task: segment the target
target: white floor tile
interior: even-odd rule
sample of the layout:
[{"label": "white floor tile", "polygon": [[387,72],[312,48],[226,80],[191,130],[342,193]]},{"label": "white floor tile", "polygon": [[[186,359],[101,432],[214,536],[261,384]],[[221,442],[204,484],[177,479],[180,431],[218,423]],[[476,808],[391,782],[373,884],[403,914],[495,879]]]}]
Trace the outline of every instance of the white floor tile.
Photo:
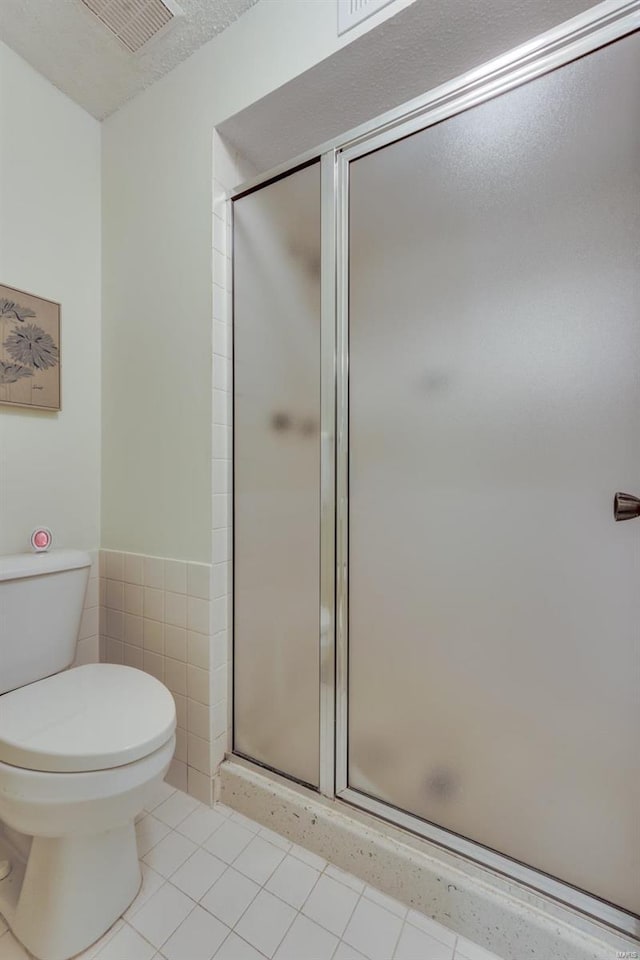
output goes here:
[{"label": "white floor tile", "polygon": [[141,861],[142,883],[138,894],[124,915],[124,919],[127,920],[137,912],[140,908],[149,898],[157,890],[164,884],[165,878],[150,867],[145,863]]},{"label": "white floor tile", "polygon": [[453,960],[453,947],[445,944],[426,933],[409,924],[404,925],[394,956],[395,960],[414,960],[418,957],[422,960]]},{"label": "white floor tile", "polygon": [[342,935],[359,898],[358,894],[339,882],[323,874],[313,889],[302,910],[303,913],[337,936]]},{"label": "white floor tile", "polygon": [[458,937],[456,947],[455,954],[456,960],[501,960],[497,955],[469,940],[463,937]]},{"label": "white floor tile", "polygon": [[[297,844],[220,803],[211,809],[163,782],[146,805],[146,812],[135,824],[142,874],[142,888],[124,916],[99,941],[74,960],[306,960],[433,960],[500,960],[500,958],[417,911],[412,910]],[[0,960],[29,960],[29,955],[9,931],[0,916]]]},{"label": "white floor tile", "polygon": [[130,920],[130,924],[156,947],[160,948],[188,915],[195,906],[194,902],[184,894],[169,883],[165,883],[142,907]]},{"label": "white floor tile", "polygon": [[228,869],[225,863],[199,847],[193,854],[171,877],[172,883],[194,900],[199,901],[215,882]]},{"label": "white floor tile", "polygon": [[12,933],[7,930],[0,937],[0,960],[30,960],[30,956],[23,946],[17,940]]},{"label": "white floor tile", "polygon": [[264,960],[264,955],[255,950],[252,946],[232,932],[224,942],[215,955],[215,960]]},{"label": "white floor tile", "polygon": [[290,850],[290,854],[305,863],[311,866],[315,869],[321,872],[327,867],[327,861],[322,857],[303,847],[296,844],[293,844]]},{"label": "white floor tile", "polygon": [[208,808],[204,805],[200,805],[177,826],[176,830],[187,837],[194,842],[200,845],[204,843],[226,820],[224,816],[215,810]]},{"label": "white floor tile", "polygon": [[297,914],[292,908],[263,889],[253,901],[238,923],[235,931],[268,958],[272,957],[294,919]]},{"label": "white floor tile", "polygon": [[284,851],[257,835],[244,849],[234,861],[234,868],[261,885],[266,882],[286,855]]},{"label": "white floor tile", "polygon": [[322,927],[299,913],[275,954],[274,960],[300,960],[304,958],[311,960],[330,960],[338,942],[337,938]]},{"label": "white floor tile", "polygon": [[192,813],[200,806],[199,802],[192,797],[176,789],[173,795],[167,799],[154,809],[154,816],[173,829],[184,820],[188,815]]},{"label": "white floor tile", "polygon": [[292,843],[284,836],[266,827],[262,827],[259,832],[259,835],[273,844],[287,852],[292,848]]},{"label": "white floor tile", "polygon": [[214,884],[201,901],[201,905],[230,927],[234,927],[260,890],[259,886],[251,880],[230,867]]},{"label": "white floor tile", "polygon": [[359,893],[363,892],[365,888],[365,883],[353,875],[343,870],[332,864],[329,864],[326,869],[326,874],[336,880],[348,886],[355,891]]},{"label": "white floor tile", "polygon": [[162,947],[162,953],[169,960],[211,960],[218,948],[226,938],[230,931],[226,926],[200,906],[195,908]]},{"label": "white floor tile", "polygon": [[236,811],[233,811],[230,818],[234,822],[239,824],[254,834],[259,832],[261,828],[261,825],[255,821]]},{"label": "white floor tile", "polygon": [[402,926],[402,920],[376,904],[362,897],[357,905],[344,933],[343,939],[372,960],[390,960],[399,937]]},{"label": "white floor tile", "polygon": [[317,881],[320,875],[318,871],[292,856],[286,856],[279,865],[265,886],[268,891],[276,895],[295,908],[299,910],[303,905]]},{"label": "white floor tile", "polygon": [[415,910],[409,910],[407,917],[407,922],[445,944],[454,947],[456,943],[457,935],[451,930],[427,916]]},{"label": "white floor tile", "polygon": [[145,808],[148,812],[152,810],[171,796],[175,792],[175,788],[170,785],[166,781],[162,781],[156,788],[150,800],[145,804]]},{"label": "white floor tile", "polygon": [[237,823],[228,820],[217,829],[204,845],[206,850],[228,863],[232,863],[254,837],[254,834]]},{"label": "white floor tile", "polygon": [[73,960],[93,960],[109,940],[124,926],[123,921],[119,919],[105,933],[101,938],[76,957]]},{"label": "white floor tile", "polygon": [[144,862],[162,875],[168,878],[174,872],[194,853],[197,848],[195,844],[187,838],[172,830],[168,835],[151,849],[144,858]]},{"label": "white floor tile", "polygon": [[126,923],[120,929],[97,954],[97,960],[152,960],[157,949],[140,935],[137,931]]},{"label": "white floor tile", "polygon": [[153,847],[169,833],[170,828],[165,824],[158,820],[153,815],[149,814],[137,822],[135,829],[137,842],[138,856],[142,859]]},{"label": "white floor tile", "polygon": [[363,895],[368,899],[380,905],[402,919],[406,918],[409,909],[403,904],[373,887],[367,886]]},{"label": "white floor tile", "polygon": [[332,960],[367,960],[367,958],[348,944],[341,940]]}]

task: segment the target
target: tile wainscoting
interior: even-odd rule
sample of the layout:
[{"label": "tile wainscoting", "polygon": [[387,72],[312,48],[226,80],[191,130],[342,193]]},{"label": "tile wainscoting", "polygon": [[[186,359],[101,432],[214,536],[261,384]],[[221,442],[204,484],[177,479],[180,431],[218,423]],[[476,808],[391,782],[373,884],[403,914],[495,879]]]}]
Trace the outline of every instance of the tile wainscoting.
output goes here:
[{"label": "tile wainscoting", "polygon": [[91,558],[91,569],[85,597],[76,650],[76,655],[73,666],[78,666],[88,663],[96,663],[99,659],[99,557],[98,550],[88,551]]},{"label": "tile wainscoting", "polygon": [[213,571],[211,565],[104,550],[100,554],[100,659],[105,662],[125,664],[145,671],[165,683],[174,696],[177,718],[176,750],[167,780],[206,804],[212,802],[212,776],[226,751],[226,657],[222,676],[212,657],[214,632],[217,616],[214,594],[222,588],[218,583],[220,571]]}]

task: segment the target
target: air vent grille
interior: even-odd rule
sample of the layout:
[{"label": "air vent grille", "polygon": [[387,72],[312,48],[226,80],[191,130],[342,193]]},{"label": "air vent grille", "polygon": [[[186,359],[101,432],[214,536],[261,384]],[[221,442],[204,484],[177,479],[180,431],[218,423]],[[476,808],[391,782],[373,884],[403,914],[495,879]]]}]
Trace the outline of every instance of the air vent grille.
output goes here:
[{"label": "air vent grille", "polygon": [[166,29],[182,11],[172,0],[80,0],[120,41],[129,51],[135,53]]},{"label": "air vent grille", "polygon": [[342,34],[356,25],[391,2],[393,0],[337,0],[338,14],[338,34]]}]

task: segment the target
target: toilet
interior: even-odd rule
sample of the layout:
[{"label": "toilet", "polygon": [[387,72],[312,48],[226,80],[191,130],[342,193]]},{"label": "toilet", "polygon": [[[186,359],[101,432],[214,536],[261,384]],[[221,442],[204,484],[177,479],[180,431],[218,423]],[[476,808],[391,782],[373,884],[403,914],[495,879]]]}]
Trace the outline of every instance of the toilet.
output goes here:
[{"label": "toilet", "polygon": [[85,552],[60,549],[47,553],[0,557],[0,866],[0,911],[18,940],[39,960],[67,960],[90,946],[122,915],[136,895],[141,883],[134,823],[168,770],[175,746],[175,704],[164,684],[138,669],[112,664],[90,664],[72,668],[91,560]]}]

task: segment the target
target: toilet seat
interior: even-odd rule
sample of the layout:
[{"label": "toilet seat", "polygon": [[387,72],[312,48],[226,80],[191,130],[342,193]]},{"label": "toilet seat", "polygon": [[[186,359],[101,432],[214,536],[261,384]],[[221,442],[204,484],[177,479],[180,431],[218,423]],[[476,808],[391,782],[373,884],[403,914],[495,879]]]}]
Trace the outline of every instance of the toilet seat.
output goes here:
[{"label": "toilet seat", "polygon": [[107,770],[129,764],[152,753],[172,739],[176,724],[174,700],[166,687],[152,676],[131,667],[109,664],[87,664],[52,676],[0,696],[0,762],[27,770],[60,773]]}]

